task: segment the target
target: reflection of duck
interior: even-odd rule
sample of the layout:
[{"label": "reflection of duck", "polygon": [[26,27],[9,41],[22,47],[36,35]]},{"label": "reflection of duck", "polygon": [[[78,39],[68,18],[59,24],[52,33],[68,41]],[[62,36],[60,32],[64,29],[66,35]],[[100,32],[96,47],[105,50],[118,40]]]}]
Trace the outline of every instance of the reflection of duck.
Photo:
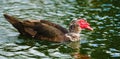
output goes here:
[{"label": "reflection of duck", "polygon": [[71,21],[70,25],[69,30],[68,30],[57,24],[50,22],[46,20],[30,20],[20,21],[17,19],[13,17],[6,14],[4,14],[4,16],[7,20],[9,22],[21,33],[19,34],[30,37],[37,39],[50,41],[54,42],[58,42],[71,41],[78,41],[79,39],[79,34],[81,30],[82,29],[86,29],[93,30],[89,25],[84,19],[79,19]]},{"label": "reflection of duck", "polygon": [[86,54],[81,54],[80,49],[80,42],[78,41],[74,41],[76,42],[71,42],[67,45],[70,47],[75,51],[71,53],[72,57],[75,59],[91,59],[89,58],[91,57]]}]

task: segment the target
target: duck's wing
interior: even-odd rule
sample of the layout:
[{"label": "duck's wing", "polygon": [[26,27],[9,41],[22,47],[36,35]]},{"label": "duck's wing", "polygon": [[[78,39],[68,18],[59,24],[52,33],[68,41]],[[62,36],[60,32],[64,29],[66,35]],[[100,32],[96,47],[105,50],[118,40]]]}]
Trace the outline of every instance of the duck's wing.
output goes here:
[{"label": "duck's wing", "polygon": [[[45,40],[56,42],[60,42],[65,41],[65,33],[63,31],[59,30],[60,29],[52,25],[55,23],[50,24],[42,22],[41,21],[41,20],[26,20],[28,21],[24,21],[23,24],[25,28],[25,30],[28,34],[30,32],[31,34],[31,31],[35,33],[34,35],[33,33],[33,37],[36,39]],[[43,21],[44,20],[42,20],[42,21]],[[49,21],[49,23],[50,23],[50,22]]]},{"label": "duck's wing", "polygon": [[53,37],[61,33],[63,34],[65,33],[63,33],[58,29],[54,27],[47,24],[42,23],[38,23],[40,24],[37,24],[34,26],[34,30],[38,32],[38,33],[44,35],[42,36]]},{"label": "duck's wing", "polygon": [[66,33],[68,33],[68,30],[65,28],[59,25],[46,20],[40,20],[41,23],[45,23],[45,24],[49,25],[58,29],[65,34]]},{"label": "duck's wing", "polygon": [[44,23],[39,23],[35,25],[34,28],[34,29],[37,33],[37,34],[45,37],[52,38],[60,36],[63,36],[64,34],[62,31],[55,27]]},{"label": "duck's wing", "polygon": [[59,25],[46,20],[25,20],[24,22],[23,20],[23,25],[26,27],[32,27],[36,28],[35,27],[39,28],[46,27],[43,29],[53,28],[58,30],[65,34],[68,33],[68,30],[65,28]]},{"label": "duck's wing", "polygon": [[[33,31],[32,32],[34,31],[36,33],[32,36],[34,36],[34,38],[39,39],[52,41],[57,42],[55,41],[59,42],[64,41],[65,37],[64,37],[66,33],[68,33],[67,29],[66,29],[59,25],[48,21],[46,20],[26,20],[28,21],[24,21],[23,24],[25,26],[25,30],[28,32]],[[31,30],[32,27],[33,30]],[[28,30],[29,30],[30,31],[28,31]]]}]

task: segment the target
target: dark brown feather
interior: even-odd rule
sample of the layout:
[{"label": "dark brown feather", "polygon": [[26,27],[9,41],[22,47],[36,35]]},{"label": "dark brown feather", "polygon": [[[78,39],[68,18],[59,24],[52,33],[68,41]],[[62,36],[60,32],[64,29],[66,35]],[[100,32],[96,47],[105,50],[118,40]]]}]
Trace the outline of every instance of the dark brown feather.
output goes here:
[{"label": "dark brown feather", "polygon": [[20,32],[23,36],[25,34],[24,27],[21,21],[20,21],[13,17],[6,14],[4,14],[4,16],[8,22],[9,22]]},{"label": "dark brown feather", "polygon": [[45,20],[42,20],[39,22],[47,24],[56,28],[63,32],[64,34],[69,32],[68,31],[66,28],[65,28],[59,25]]},{"label": "dark brown feather", "polygon": [[13,17],[6,14],[4,14],[4,16],[7,20],[9,22],[19,31],[22,35],[27,36],[34,38],[35,36],[36,39],[45,40],[56,42],[62,42],[66,40],[65,37],[65,33],[68,33],[67,29],[66,29],[61,26],[57,24],[55,24],[46,20],[30,20],[20,21]]}]

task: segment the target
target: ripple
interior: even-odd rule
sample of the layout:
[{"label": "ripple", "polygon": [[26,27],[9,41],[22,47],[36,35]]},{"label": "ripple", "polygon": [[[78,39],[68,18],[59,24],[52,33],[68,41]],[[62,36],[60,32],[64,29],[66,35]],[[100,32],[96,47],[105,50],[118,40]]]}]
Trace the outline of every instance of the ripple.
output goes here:
[{"label": "ripple", "polygon": [[[37,1],[31,0],[0,0],[0,9],[1,7],[0,16],[0,58],[3,59],[9,59],[7,58],[14,59],[34,59],[38,58],[45,59],[52,59],[56,58],[65,59],[72,59],[72,58],[71,54],[69,54],[72,50],[68,48],[64,48],[61,47],[68,47],[65,45],[59,46],[59,44],[57,47],[47,42],[42,42],[30,41],[29,38],[19,38],[19,34],[15,28],[14,28],[4,19],[3,14],[6,13],[12,15],[21,20],[32,19],[38,19],[36,20],[42,19],[49,20],[53,22],[57,23],[67,28],[68,25],[70,21],[71,20],[75,18],[80,18],[78,17],[86,18],[89,23],[90,21],[91,27],[95,28],[93,29],[95,30],[91,32],[84,30],[82,32],[81,39],[82,39],[80,43],[81,43],[80,51],[78,52],[71,52],[74,53],[80,53],[87,54],[91,56],[91,59],[94,58],[98,59],[100,55],[99,54],[103,55],[104,57],[100,59],[108,59],[120,56],[120,47],[119,49],[120,43],[119,37],[120,35],[119,29],[120,29],[119,15],[120,17],[119,9],[120,11],[119,2],[120,1],[113,1],[115,0],[107,1],[102,1],[102,2],[98,0],[94,1],[94,0],[89,1],[83,0],[85,1],[75,0],[35,0]],[[61,48],[63,48],[61,50],[58,49]],[[96,55],[92,56],[92,55],[93,54],[92,53]],[[69,53],[65,53],[68,52],[70,52]],[[15,44],[18,43],[20,44]],[[109,58],[108,56],[109,54]]]}]

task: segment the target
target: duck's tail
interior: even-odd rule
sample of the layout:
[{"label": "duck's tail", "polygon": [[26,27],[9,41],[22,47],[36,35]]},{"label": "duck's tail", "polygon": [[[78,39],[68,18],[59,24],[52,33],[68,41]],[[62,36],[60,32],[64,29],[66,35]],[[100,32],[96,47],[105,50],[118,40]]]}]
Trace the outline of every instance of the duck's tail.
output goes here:
[{"label": "duck's tail", "polygon": [[24,27],[21,21],[20,21],[14,17],[7,14],[4,14],[4,16],[8,22],[12,24],[21,34],[24,34]]},{"label": "duck's tail", "polygon": [[21,22],[14,17],[7,14],[4,14],[4,16],[8,22],[9,22],[13,25]]}]

